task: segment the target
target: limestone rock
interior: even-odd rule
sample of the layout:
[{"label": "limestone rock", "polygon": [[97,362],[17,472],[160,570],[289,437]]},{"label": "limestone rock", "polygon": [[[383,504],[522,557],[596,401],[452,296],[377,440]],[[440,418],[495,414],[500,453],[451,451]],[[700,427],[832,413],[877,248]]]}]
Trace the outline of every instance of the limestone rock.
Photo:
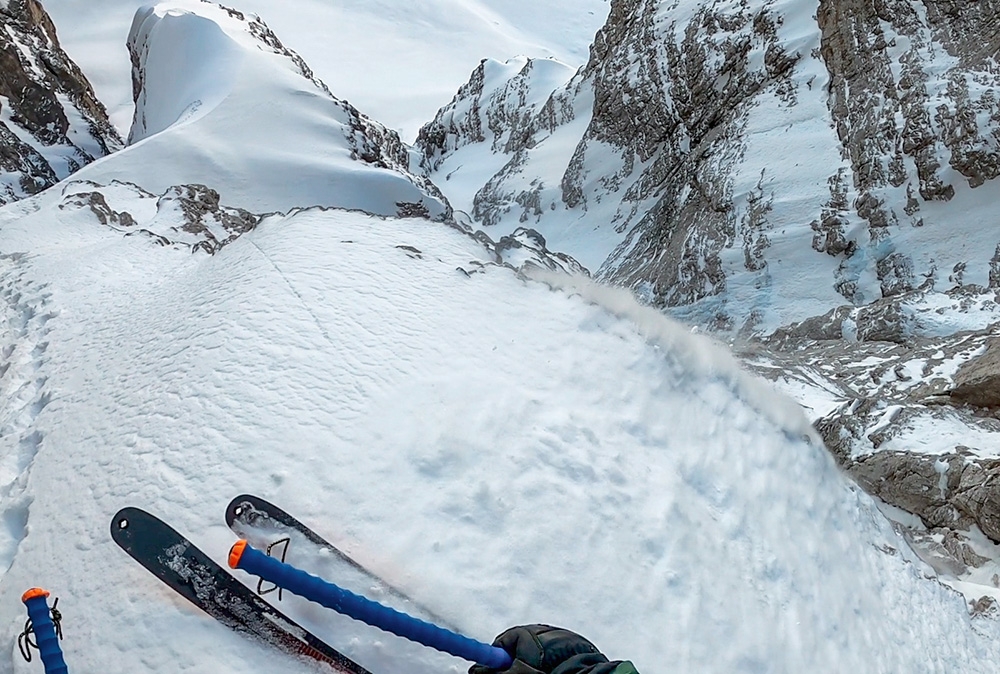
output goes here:
[{"label": "limestone rock", "polygon": [[88,181],[71,181],[63,189],[63,199],[59,206],[61,210],[86,210],[102,225],[120,232],[126,236],[146,235],[160,245],[213,254],[257,226],[265,216],[222,204],[218,192],[203,185],[194,184],[174,186],[158,197],[134,184],[118,182],[102,185]]},{"label": "limestone rock", "polygon": [[1000,340],[992,339],[988,343],[984,354],[964,364],[954,376],[954,386],[947,392],[951,399],[958,402],[985,408],[1000,408]]},{"label": "limestone rock", "polygon": [[34,194],[52,185],[93,160],[121,148],[123,142],[109,120],[105,108],[97,99],[86,77],[61,48],[52,21],[37,0],[11,0],[0,8],[0,205]]},{"label": "limestone rock", "polygon": [[[978,4],[953,0],[857,0],[777,3],[766,0],[679,3],[666,0],[613,0],[606,25],[596,35],[589,60],[576,75],[544,97],[526,72],[509,72],[501,83],[496,67],[482,63],[455,97],[423,131],[419,142],[426,171],[461,172],[462,162],[447,163],[474,144],[496,155],[497,169],[484,176],[470,212],[481,225],[511,230],[527,225],[550,237],[569,226],[599,230],[608,247],[588,263],[598,278],[632,288],[655,305],[685,308],[691,320],[743,335],[764,333],[850,304],[854,308],[949,283],[1000,286],[1000,245],[994,212],[983,207],[1000,187],[1000,142],[993,131],[1000,120],[1000,73],[996,70],[998,0]],[[863,339],[906,340],[907,318],[890,309]],[[570,125],[579,138],[572,153],[565,154]],[[817,271],[806,280],[795,268],[803,264]],[[966,248],[949,245],[951,236],[970,240]],[[801,297],[815,298],[807,309]]]}]

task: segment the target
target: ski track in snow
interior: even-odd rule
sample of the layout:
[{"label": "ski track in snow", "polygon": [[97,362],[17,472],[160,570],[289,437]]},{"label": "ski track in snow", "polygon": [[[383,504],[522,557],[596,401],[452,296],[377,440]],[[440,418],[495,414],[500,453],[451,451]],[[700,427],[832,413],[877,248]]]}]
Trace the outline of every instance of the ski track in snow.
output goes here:
[{"label": "ski track in snow", "polygon": [[51,400],[42,371],[46,359],[48,322],[58,314],[49,308],[49,295],[44,288],[25,280],[23,258],[17,255],[0,255],[0,319],[4,329],[0,337],[0,522],[0,568],[5,570],[9,568],[26,533],[31,499],[27,485],[33,463],[45,436],[35,428],[35,421]]}]

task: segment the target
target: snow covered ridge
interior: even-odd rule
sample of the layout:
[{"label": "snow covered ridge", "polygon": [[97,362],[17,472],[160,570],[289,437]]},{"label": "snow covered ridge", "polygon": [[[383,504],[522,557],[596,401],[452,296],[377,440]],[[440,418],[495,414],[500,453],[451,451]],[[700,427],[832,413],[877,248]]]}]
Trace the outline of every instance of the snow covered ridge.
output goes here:
[{"label": "snow covered ridge", "polygon": [[[193,184],[172,186],[158,196],[133,183],[117,181],[104,185],[87,180],[73,180],[65,183],[58,198],[54,195],[25,202],[25,213],[49,212],[52,217],[61,217],[88,226],[99,225],[128,237],[143,237],[157,245],[187,252],[214,254],[265,222],[280,223],[298,213],[313,210],[327,210],[323,207],[297,208],[285,213],[252,213],[244,209],[223,204],[218,192],[204,185]],[[479,254],[455,269],[466,276],[484,272],[493,267],[504,267],[529,276],[540,271],[558,272],[586,277],[588,272],[569,256],[548,250],[544,238],[535,231],[523,228],[494,242],[487,234],[451,220],[446,224],[461,233],[480,248]],[[409,256],[420,260],[427,253],[416,246],[401,244],[400,249]],[[20,215],[13,211],[8,222],[13,222]]]},{"label": "snow covered ridge", "polygon": [[13,0],[0,5],[0,113],[0,205],[34,194],[54,184],[82,166],[120,148],[122,141],[109,121],[104,106],[98,101],[85,76],[60,47],[54,25],[37,0]]},{"label": "snow covered ridge", "polygon": [[864,2],[761,0],[746,3],[619,0],[593,45],[590,61],[572,82],[523,96],[529,111],[476,138],[474,118],[494,119],[526,79],[521,72],[508,72],[509,85],[477,70],[456,99],[424,130],[420,146],[453,205],[502,230],[529,225],[607,280],[636,289],[661,306],[690,306],[689,317],[721,329],[761,334],[848,303],[859,305],[931,284],[942,290],[961,284],[998,285],[997,237],[993,227],[1000,154],[992,129],[1000,119],[995,62],[996,38],[982,12],[991,12],[988,2],[969,12],[953,12],[944,0],[876,5]]},{"label": "snow covered ridge", "polygon": [[227,200],[239,194],[241,205],[256,212],[288,211],[293,208],[315,205],[361,210],[378,215],[425,215],[434,219],[448,219],[451,207],[429,179],[409,172],[410,152],[394,132],[366,117],[347,102],[335,98],[298,55],[287,49],[259,18],[209,2],[178,0],[140,9],[135,16],[128,40],[133,66],[133,80],[136,108],[127,149],[79,178],[106,185],[114,180],[134,183],[157,195],[174,185],[197,184],[210,186]]}]

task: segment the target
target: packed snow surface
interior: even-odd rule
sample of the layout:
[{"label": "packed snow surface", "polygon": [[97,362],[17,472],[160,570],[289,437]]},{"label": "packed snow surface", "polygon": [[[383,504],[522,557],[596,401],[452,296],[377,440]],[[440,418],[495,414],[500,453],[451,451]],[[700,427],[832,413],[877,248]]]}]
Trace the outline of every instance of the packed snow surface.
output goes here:
[{"label": "packed snow surface", "polygon": [[[113,545],[106,529],[120,506],[137,504],[163,517],[220,561],[235,537],[221,522],[226,502],[239,491],[255,492],[280,503],[471,636],[487,640],[510,624],[539,621],[569,626],[591,637],[612,657],[632,658],[641,672],[671,671],[991,671],[997,655],[995,622],[971,622],[961,597],[930,580],[870,501],[849,485],[809,433],[807,420],[785,400],[740,372],[726,351],[622,295],[578,281],[525,281],[501,266],[468,275],[461,271],[489,258],[474,239],[443,224],[313,209],[270,218],[215,256],[184,253],[101,227],[89,210],[59,210],[53,194],[0,210],[0,296],[5,314],[2,453],[3,579],[0,608],[11,641],[22,622],[20,591],[44,584],[63,600],[67,657],[77,672],[315,670],[315,666],[253,644],[191,608]],[[458,672],[466,664],[288,600],[285,609],[376,672]],[[30,671],[13,650],[0,671]]]}]

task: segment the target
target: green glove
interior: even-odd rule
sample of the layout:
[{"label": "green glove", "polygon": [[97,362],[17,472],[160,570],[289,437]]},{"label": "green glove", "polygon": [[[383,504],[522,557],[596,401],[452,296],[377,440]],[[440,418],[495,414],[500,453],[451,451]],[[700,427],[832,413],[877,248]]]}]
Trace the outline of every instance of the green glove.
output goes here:
[{"label": "green glove", "polygon": [[496,670],[480,665],[470,667],[469,674],[638,674],[630,663],[610,662],[590,641],[566,629],[544,625],[526,625],[510,628],[497,637],[493,645],[502,648],[510,654],[514,660],[512,666],[506,670]]}]

